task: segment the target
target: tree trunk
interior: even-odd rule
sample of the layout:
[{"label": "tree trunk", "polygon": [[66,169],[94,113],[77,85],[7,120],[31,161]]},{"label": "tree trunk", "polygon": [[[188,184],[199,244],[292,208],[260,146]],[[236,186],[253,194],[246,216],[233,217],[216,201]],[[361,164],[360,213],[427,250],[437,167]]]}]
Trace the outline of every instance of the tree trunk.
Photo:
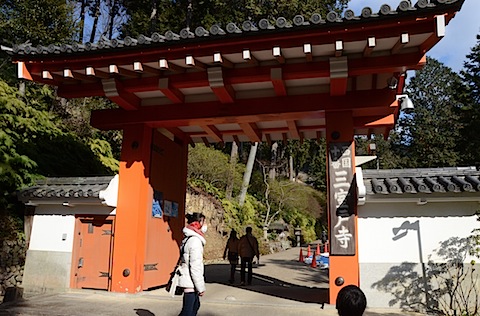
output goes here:
[{"label": "tree trunk", "polygon": [[95,3],[94,13],[95,12],[93,19],[94,18],[92,29],[90,36],[89,42],[93,43],[95,39],[96,32],[99,18],[100,12],[100,1],[98,0]]},{"label": "tree trunk", "polygon": [[115,0],[111,0],[109,14],[109,23],[107,27],[108,31],[108,39],[111,40],[113,35],[114,24],[114,20],[117,12],[116,7]]},{"label": "tree trunk", "polygon": [[232,144],[231,154],[230,161],[230,167],[229,176],[226,189],[226,198],[231,200],[232,196],[235,179],[235,171],[238,158],[238,147],[235,141]]},{"label": "tree trunk", "polygon": [[271,149],[271,162],[270,166],[269,175],[270,180],[275,180],[276,176],[276,165],[277,159],[278,143],[276,142],[272,144]]},{"label": "tree trunk", "polygon": [[152,0],[152,6],[150,18],[150,33],[152,33],[156,30],[157,20],[157,11],[158,13],[157,7],[158,5],[156,0]]},{"label": "tree trunk", "polygon": [[290,155],[289,160],[289,179],[290,181],[294,181],[295,179],[294,171],[293,160],[293,156]]},{"label": "tree trunk", "polygon": [[258,142],[255,142],[251,147],[250,152],[247,163],[245,172],[244,174],[242,186],[239,198],[239,205],[242,206],[244,204],[250,180],[253,167],[255,161],[256,153],[258,146]]},{"label": "tree trunk", "polygon": [[83,0],[81,1],[80,18],[80,25],[79,38],[79,42],[82,43],[83,43],[83,38],[85,22],[85,18],[86,4],[87,0]]}]

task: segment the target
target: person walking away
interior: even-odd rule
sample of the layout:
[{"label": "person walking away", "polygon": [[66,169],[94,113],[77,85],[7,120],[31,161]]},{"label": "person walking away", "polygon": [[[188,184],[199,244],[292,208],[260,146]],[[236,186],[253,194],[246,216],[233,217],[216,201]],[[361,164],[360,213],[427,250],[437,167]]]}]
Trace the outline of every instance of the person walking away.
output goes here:
[{"label": "person walking away", "polygon": [[182,309],[179,316],[196,316],[200,306],[200,297],[204,295],[206,289],[204,275],[203,252],[206,241],[204,235],[207,230],[207,226],[205,222],[205,216],[201,213],[186,214],[187,222],[187,226],[183,229],[184,237],[182,243],[183,255],[181,259],[179,283],[178,286],[184,288],[184,292]]},{"label": "person walking away", "polygon": [[251,286],[253,276],[252,265],[253,259],[256,255],[258,261],[260,256],[259,252],[257,239],[252,235],[252,227],[246,227],[246,234],[240,238],[239,245],[239,255],[241,259],[241,268],[240,272],[241,278],[241,285],[245,285],[245,268],[247,267],[248,271],[248,275],[247,284]]},{"label": "person walking away", "polygon": [[337,296],[336,302],[336,306],[339,316],[362,316],[366,308],[367,303],[366,296],[360,288],[355,285],[347,285],[340,290]]},{"label": "person walking away", "polygon": [[231,232],[224,251],[223,257],[224,261],[228,255],[228,259],[230,264],[230,276],[229,283],[233,284],[235,280],[235,275],[236,269],[238,262],[239,257],[238,253],[239,245],[239,240],[237,236],[236,230],[232,230]]}]

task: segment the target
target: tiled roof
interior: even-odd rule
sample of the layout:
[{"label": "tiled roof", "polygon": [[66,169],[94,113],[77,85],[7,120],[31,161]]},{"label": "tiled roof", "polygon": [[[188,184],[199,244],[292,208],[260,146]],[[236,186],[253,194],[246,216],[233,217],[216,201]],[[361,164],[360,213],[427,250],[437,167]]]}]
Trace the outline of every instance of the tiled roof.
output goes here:
[{"label": "tiled roof", "polygon": [[18,45],[14,45],[12,49],[6,49],[7,53],[22,55],[37,55],[54,54],[77,53],[100,50],[109,50],[117,48],[126,47],[161,45],[181,41],[206,41],[210,38],[227,37],[234,37],[302,29],[309,28],[319,28],[342,24],[346,27],[351,24],[374,20],[380,22],[392,16],[407,16],[411,14],[418,14],[420,10],[431,12],[455,6],[460,8],[465,0],[418,0],[415,4],[409,0],[401,0],[396,8],[384,3],[376,12],[370,7],[364,7],[359,13],[349,9],[341,15],[334,11],[330,11],[326,16],[322,16],[318,13],[314,13],[310,16],[296,15],[291,22],[281,16],[276,19],[275,24],[271,24],[269,20],[252,21],[248,20],[238,25],[232,22],[228,23],[224,28],[216,24],[206,30],[203,26],[199,26],[194,29],[185,28],[178,32],[170,30],[163,34],[155,33],[148,35],[140,35],[136,38],[128,36],[123,39],[114,39],[110,40],[103,38],[97,43],[88,42],[84,44],[78,43],[57,45],[53,44],[46,46],[39,45],[35,47],[28,43]]},{"label": "tiled roof", "polygon": [[419,193],[449,193],[472,192],[480,192],[480,172],[475,167],[457,168],[450,168],[404,169],[372,170],[363,170],[363,177],[367,195],[405,195]]},{"label": "tiled roof", "polygon": [[31,200],[40,200],[72,199],[77,200],[93,198],[99,198],[99,192],[106,189],[113,178],[113,176],[102,176],[100,177],[76,177],[54,178],[48,178],[37,181],[35,185],[20,191],[17,194],[19,200],[25,202]]}]

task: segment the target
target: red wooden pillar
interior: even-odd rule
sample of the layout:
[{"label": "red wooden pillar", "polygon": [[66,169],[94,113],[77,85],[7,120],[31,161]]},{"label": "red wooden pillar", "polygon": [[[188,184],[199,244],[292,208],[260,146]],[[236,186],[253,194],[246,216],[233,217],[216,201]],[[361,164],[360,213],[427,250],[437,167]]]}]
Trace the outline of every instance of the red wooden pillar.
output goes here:
[{"label": "red wooden pillar", "polygon": [[337,294],[342,287],[350,284],[359,285],[359,272],[357,230],[356,187],[354,182],[355,160],[353,113],[350,111],[326,112],[327,156],[328,206],[329,213],[330,263],[329,273],[330,297],[330,304],[335,304]]},{"label": "red wooden pillar", "polygon": [[144,269],[147,228],[147,216],[151,211],[152,196],[149,181],[152,137],[152,129],[144,125],[127,126],[123,133],[123,140],[119,176],[119,183],[118,200],[116,213],[114,242],[112,259],[111,288],[112,292],[134,293],[142,291],[142,287],[144,276]]}]

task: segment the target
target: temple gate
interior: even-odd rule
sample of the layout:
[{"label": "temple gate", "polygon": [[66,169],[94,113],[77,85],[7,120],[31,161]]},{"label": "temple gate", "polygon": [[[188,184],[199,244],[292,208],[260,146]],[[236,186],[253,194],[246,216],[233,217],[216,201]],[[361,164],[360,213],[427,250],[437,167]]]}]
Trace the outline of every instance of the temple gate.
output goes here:
[{"label": "temple gate", "polygon": [[[122,129],[123,133],[118,204],[114,226],[115,232],[110,291],[133,293],[166,283],[177,257],[184,217],[188,144],[198,143],[249,142],[272,142],[277,140],[326,138],[328,153],[329,212],[331,253],[330,260],[330,302],[334,304],[337,293],[344,284],[359,284],[359,274],[356,214],[355,156],[354,135],[387,134],[394,125],[401,109],[409,105],[408,98],[403,92],[407,70],[420,69],[425,62],[425,55],[445,34],[446,26],[463,4],[463,0],[419,0],[415,5],[404,0],[395,9],[385,4],[376,13],[366,6],[358,16],[348,9],[343,16],[331,11],[325,18],[316,13],[307,18],[299,15],[291,22],[279,17],[274,26],[266,19],[254,23],[248,20],[241,25],[230,23],[223,29],[216,24],[207,31],[202,27],[158,34],[84,44],[39,46],[17,45],[11,49],[3,47],[18,65],[18,77],[58,87],[58,96],[66,98],[76,98],[98,96],[106,97],[118,104],[118,108],[92,112],[91,125],[101,129]],[[177,215],[155,219],[150,213],[156,192],[172,203]],[[155,269],[149,269],[151,262],[157,262]]]}]

